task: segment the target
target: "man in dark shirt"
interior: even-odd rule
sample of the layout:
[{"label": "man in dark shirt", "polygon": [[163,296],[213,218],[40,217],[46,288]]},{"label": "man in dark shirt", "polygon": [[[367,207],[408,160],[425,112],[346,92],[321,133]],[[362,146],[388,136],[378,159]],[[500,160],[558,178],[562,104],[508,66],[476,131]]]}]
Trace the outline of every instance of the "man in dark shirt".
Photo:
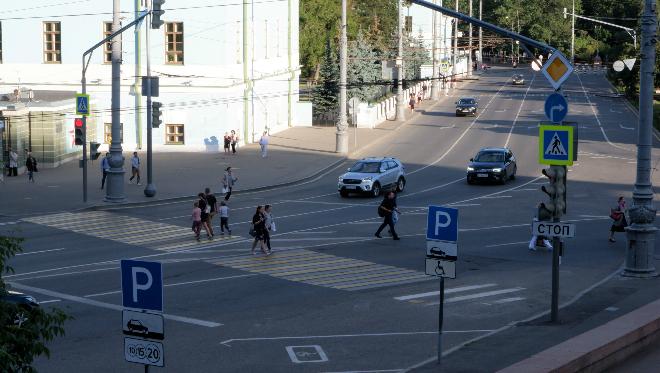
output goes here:
[{"label": "man in dark shirt", "polygon": [[393,212],[398,210],[396,205],[395,196],[395,192],[389,192],[385,197],[381,203],[379,207],[379,214],[384,216],[384,221],[380,226],[375,234],[376,237],[381,238],[380,234],[383,229],[387,226],[389,226],[391,232],[394,240],[400,240],[395,230],[394,225],[392,218]]}]

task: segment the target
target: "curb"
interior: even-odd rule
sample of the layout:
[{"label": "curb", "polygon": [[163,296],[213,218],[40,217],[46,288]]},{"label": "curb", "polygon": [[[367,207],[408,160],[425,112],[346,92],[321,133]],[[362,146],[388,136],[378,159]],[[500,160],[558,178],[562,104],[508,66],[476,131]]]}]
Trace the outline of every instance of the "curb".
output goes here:
[{"label": "curb", "polygon": [[[73,210],[73,212],[90,211],[96,211],[111,210],[119,208],[123,208],[147,206],[155,205],[165,203],[182,201],[196,198],[198,195],[187,195],[183,196],[158,199],[147,201],[132,202],[112,204],[97,205],[85,207],[79,209]],[[319,177],[330,171],[347,160],[347,157],[342,157],[328,166],[318,171],[313,174],[299,179],[272,185],[258,187],[241,190],[232,191],[232,194],[238,195],[242,194],[251,193],[272,189],[285,187],[309,181]]]},{"label": "curb", "polygon": [[501,370],[497,373],[574,372],[600,372],[624,360],[660,338],[660,300],[656,300],[607,323],[584,333]]}]

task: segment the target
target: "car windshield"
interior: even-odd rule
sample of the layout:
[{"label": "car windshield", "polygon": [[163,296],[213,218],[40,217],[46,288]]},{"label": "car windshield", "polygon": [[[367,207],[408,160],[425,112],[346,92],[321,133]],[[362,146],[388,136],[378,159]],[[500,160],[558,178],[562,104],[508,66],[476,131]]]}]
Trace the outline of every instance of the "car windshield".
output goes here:
[{"label": "car windshield", "polygon": [[355,164],[349,169],[349,172],[366,173],[378,173],[380,168],[380,162],[359,162]]},{"label": "car windshield", "polygon": [[460,99],[459,101],[459,105],[471,105],[475,104],[475,100],[473,99]]},{"label": "car windshield", "polygon": [[479,152],[475,158],[474,157],[475,162],[492,162],[490,163],[499,162],[503,162],[504,158],[504,154],[501,152],[495,152],[489,151],[487,152]]}]

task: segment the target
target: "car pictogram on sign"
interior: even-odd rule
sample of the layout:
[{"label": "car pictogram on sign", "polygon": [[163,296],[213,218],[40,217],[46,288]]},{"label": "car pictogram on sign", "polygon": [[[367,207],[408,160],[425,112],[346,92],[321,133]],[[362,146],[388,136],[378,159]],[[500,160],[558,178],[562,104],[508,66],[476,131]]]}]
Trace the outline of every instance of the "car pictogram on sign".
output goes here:
[{"label": "car pictogram on sign", "polygon": [[149,329],[145,326],[138,320],[131,319],[127,324],[127,327],[128,331],[141,334],[148,335],[149,331]]}]

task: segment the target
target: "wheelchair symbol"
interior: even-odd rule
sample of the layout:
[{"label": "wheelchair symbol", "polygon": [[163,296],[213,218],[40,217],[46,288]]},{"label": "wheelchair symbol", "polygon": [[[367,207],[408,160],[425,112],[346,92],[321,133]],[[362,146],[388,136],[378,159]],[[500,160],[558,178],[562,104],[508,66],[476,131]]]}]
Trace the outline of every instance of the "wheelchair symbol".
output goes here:
[{"label": "wheelchair symbol", "polygon": [[436,275],[441,276],[446,274],[443,267],[442,266],[440,261],[438,261],[435,270]]}]

